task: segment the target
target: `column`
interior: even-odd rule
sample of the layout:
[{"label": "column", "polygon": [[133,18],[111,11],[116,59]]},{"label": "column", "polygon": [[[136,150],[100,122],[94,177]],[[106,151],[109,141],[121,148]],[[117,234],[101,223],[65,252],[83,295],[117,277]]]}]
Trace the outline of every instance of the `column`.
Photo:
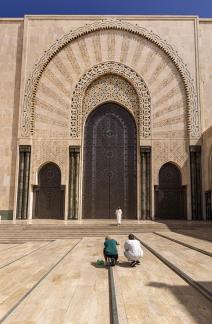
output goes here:
[{"label": "column", "polygon": [[201,168],[201,146],[197,145],[193,145],[189,147],[190,151],[190,167],[191,187],[191,204],[192,220],[201,220],[203,216],[202,211],[202,189]]},{"label": "column", "polygon": [[16,217],[19,219],[25,219],[27,218],[28,210],[28,201],[29,185],[30,165],[31,150],[31,146],[26,145],[22,145],[20,146],[19,147],[19,171],[18,182],[17,203],[17,213]]},{"label": "column", "polygon": [[140,148],[141,160],[141,218],[144,219],[151,219],[151,147],[149,146],[144,146]]},{"label": "column", "polygon": [[76,219],[78,218],[79,200],[79,173],[80,153],[80,148],[78,147],[69,147],[69,197],[68,218],[71,219]]},{"label": "column", "polygon": [[212,191],[210,190],[209,190],[205,192],[205,199],[206,215],[206,220],[212,220]]}]

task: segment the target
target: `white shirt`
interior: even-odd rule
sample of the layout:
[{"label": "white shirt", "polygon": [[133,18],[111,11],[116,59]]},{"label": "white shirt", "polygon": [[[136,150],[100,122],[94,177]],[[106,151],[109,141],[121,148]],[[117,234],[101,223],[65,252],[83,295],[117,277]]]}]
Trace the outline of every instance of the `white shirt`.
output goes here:
[{"label": "white shirt", "polygon": [[133,240],[129,240],[129,239],[125,242],[124,247],[125,251],[130,255],[136,257],[142,257],[143,255],[143,251],[141,247],[141,245],[139,241],[135,239]]}]

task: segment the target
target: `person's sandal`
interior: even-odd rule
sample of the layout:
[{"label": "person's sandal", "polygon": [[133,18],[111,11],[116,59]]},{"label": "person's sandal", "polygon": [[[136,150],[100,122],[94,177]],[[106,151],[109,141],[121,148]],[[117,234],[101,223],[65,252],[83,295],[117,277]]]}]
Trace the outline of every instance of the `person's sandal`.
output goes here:
[{"label": "person's sandal", "polygon": [[130,265],[131,267],[135,267],[136,265],[136,261],[132,261]]}]

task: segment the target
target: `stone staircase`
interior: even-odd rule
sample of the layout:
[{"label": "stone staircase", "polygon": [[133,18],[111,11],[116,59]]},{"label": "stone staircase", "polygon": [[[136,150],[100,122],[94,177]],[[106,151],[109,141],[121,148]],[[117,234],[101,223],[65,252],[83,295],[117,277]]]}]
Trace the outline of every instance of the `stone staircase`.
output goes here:
[{"label": "stone staircase", "polygon": [[32,224],[0,224],[0,243],[21,243],[29,241],[48,241],[58,239],[69,239],[85,237],[103,237],[107,235],[127,235],[130,233],[147,233],[165,231],[176,231],[180,230],[182,231],[197,230],[212,231],[212,222],[208,223],[204,222],[186,222],[164,223],[152,222],[142,224],[140,223],[129,223],[118,226],[115,224],[71,224]]}]

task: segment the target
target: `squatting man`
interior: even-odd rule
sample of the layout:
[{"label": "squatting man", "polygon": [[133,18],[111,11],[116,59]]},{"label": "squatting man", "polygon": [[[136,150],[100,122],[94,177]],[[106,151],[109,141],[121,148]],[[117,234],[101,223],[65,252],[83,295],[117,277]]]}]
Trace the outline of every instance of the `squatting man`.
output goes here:
[{"label": "squatting man", "polygon": [[[140,260],[143,256],[143,252],[141,244],[138,240],[136,240],[134,235],[129,233],[128,240],[125,241],[124,246],[124,254],[127,259],[130,263],[131,268],[136,266],[136,265],[140,264]],[[119,244],[117,241],[108,236],[106,236],[104,244],[104,248],[103,252],[105,260],[105,264],[109,266],[109,259],[113,260],[112,261],[110,265],[115,265],[118,259],[118,251],[117,247]]]}]

